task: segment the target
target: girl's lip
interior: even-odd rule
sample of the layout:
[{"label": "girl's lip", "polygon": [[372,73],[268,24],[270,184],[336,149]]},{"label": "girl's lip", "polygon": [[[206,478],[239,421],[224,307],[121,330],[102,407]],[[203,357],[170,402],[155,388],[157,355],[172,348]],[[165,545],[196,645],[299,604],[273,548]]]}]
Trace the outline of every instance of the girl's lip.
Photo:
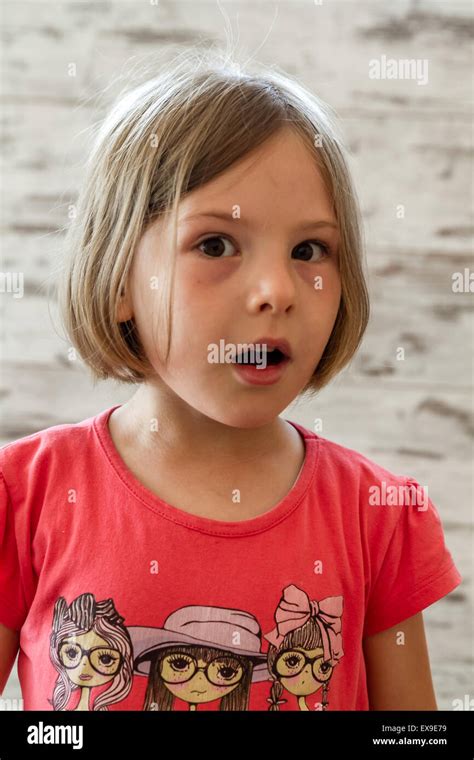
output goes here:
[{"label": "girl's lip", "polygon": [[262,337],[253,342],[254,344],[265,345],[269,348],[277,348],[288,358],[292,358],[292,351],[291,347],[289,343],[286,339],[280,338],[276,338]]},{"label": "girl's lip", "polygon": [[80,680],[89,680],[93,677],[90,675],[81,675],[79,676]]},{"label": "girl's lip", "polygon": [[270,385],[276,383],[280,379],[284,372],[286,367],[290,362],[290,358],[286,358],[278,364],[274,365],[268,365],[264,368],[260,368],[256,365],[237,364],[235,363],[231,365],[239,378],[247,384],[256,385]]}]

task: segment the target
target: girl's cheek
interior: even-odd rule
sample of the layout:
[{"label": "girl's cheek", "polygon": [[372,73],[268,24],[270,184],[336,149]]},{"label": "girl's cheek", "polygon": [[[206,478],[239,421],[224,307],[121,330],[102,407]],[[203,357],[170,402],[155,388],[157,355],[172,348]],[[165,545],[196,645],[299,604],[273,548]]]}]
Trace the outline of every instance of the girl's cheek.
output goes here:
[{"label": "girl's cheek", "polygon": [[183,682],[185,683],[179,683],[173,684],[173,689],[174,689],[178,692],[186,692],[189,687],[189,683],[187,682]]},{"label": "girl's cheek", "polygon": [[213,287],[221,283],[225,283],[231,276],[235,274],[238,263],[237,261],[208,260],[200,258],[196,255],[188,253],[189,259],[177,266],[176,278],[183,290],[187,290],[195,288],[199,288],[203,289]]},{"label": "girl's cheek", "polygon": [[331,264],[325,266],[321,265],[313,268],[308,267],[306,271],[303,275],[308,282],[310,282],[316,294],[325,295],[332,294],[340,288],[340,276],[337,268]]},{"label": "girl's cheek", "polygon": [[[243,278],[239,280],[237,269],[239,265],[239,260],[233,257],[226,260],[201,259],[194,254],[189,253],[187,260],[183,257],[177,266],[176,275],[176,292],[181,302],[189,304],[201,297],[208,298],[212,294],[213,299],[219,292],[215,289],[221,287],[220,291],[228,298],[234,289],[236,294],[242,295],[248,281]],[[296,269],[300,282],[310,286],[315,299],[320,301],[332,300],[340,296],[341,288],[339,269],[334,261],[325,261],[319,265],[312,266],[302,262],[296,264]]]}]

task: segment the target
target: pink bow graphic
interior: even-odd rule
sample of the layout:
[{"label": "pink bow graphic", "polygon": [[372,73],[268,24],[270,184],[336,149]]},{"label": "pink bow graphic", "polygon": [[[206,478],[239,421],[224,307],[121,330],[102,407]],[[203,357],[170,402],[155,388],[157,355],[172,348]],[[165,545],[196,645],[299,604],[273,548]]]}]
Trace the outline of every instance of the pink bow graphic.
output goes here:
[{"label": "pink bow graphic", "polygon": [[283,589],[283,594],[275,613],[276,628],[263,637],[278,648],[285,635],[291,631],[303,626],[311,617],[315,619],[320,629],[324,655],[324,660],[334,666],[343,655],[341,628],[341,619],[343,607],[343,596],[328,597],[320,601],[312,601],[304,591],[292,584]]}]

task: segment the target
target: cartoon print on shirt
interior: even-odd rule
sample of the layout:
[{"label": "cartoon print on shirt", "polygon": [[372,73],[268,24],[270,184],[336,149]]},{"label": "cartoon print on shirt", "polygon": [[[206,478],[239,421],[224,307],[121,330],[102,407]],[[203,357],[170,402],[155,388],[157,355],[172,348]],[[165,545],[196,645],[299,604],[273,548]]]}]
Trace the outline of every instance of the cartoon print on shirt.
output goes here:
[{"label": "cartoon print on shirt", "polygon": [[234,609],[198,605],[182,607],[168,616],[162,628],[133,627],[129,628],[135,654],[134,669],[137,674],[148,675],[148,683],[143,710],[171,711],[176,697],[187,702],[190,710],[196,710],[198,705],[219,699],[219,709],[225,711],[241,711],[248,710],[251,682],[269,679],[265,654],[261,652],[261,630],[257,619],[249,613]]},{"label": "cartoon print on shirt", "polygon": [[343,596],[328,597],[319,601],[311,600],[306,593],[295,585],[290,585],[285,588],[275,613],[276,628],[264,636],[270,643],[268,654],[268,666],[273,682],[270,693],[270,711],[279,711],[279,705],[287,701],[280,698],[284,689],[297,697],[300,710],[311,710],[305,699],[322,688],[322,702],[317,703],[316,709],[326,710],[329,703],[328,696],[329,685],[335,666],[343,655],[341,627],[341,621],[343,606]]},{"label": "cartoon print on shirt", "polygon": [[[131,690],[133,675],[133,653],[132,644],[127,629],[123,624],[124,618],[119,615],[111,598],[97,602],[92,593],[84,593],[73,600],[69,607],[62,596],[57,599],[54,610],[52,630],[50,638],[50,658],[59,674],[54,687],[52,700],[48,699],[54,710],[65,711],[73,690],[81,689],[80,699],[75,711],[108,711],[108,705],[123,700]],[[90,696],[93,688],[110,682],[109,688],[101,692],[90,707]]]}]

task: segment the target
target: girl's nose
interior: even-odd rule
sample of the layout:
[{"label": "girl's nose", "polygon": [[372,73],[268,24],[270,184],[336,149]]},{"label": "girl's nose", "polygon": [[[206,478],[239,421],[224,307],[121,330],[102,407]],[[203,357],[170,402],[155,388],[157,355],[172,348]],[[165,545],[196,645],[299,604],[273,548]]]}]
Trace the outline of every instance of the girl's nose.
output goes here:
[{"label": "girl's nose", "polygon": [[254,270],[249,276],[250,285],[248,289],[248,308],[253,312],[268,310],[278,313],[284,313],[290,311],[295,304],[296,292],[294,277],[287,264],[272,264],[261,267],[258,273]]}]

